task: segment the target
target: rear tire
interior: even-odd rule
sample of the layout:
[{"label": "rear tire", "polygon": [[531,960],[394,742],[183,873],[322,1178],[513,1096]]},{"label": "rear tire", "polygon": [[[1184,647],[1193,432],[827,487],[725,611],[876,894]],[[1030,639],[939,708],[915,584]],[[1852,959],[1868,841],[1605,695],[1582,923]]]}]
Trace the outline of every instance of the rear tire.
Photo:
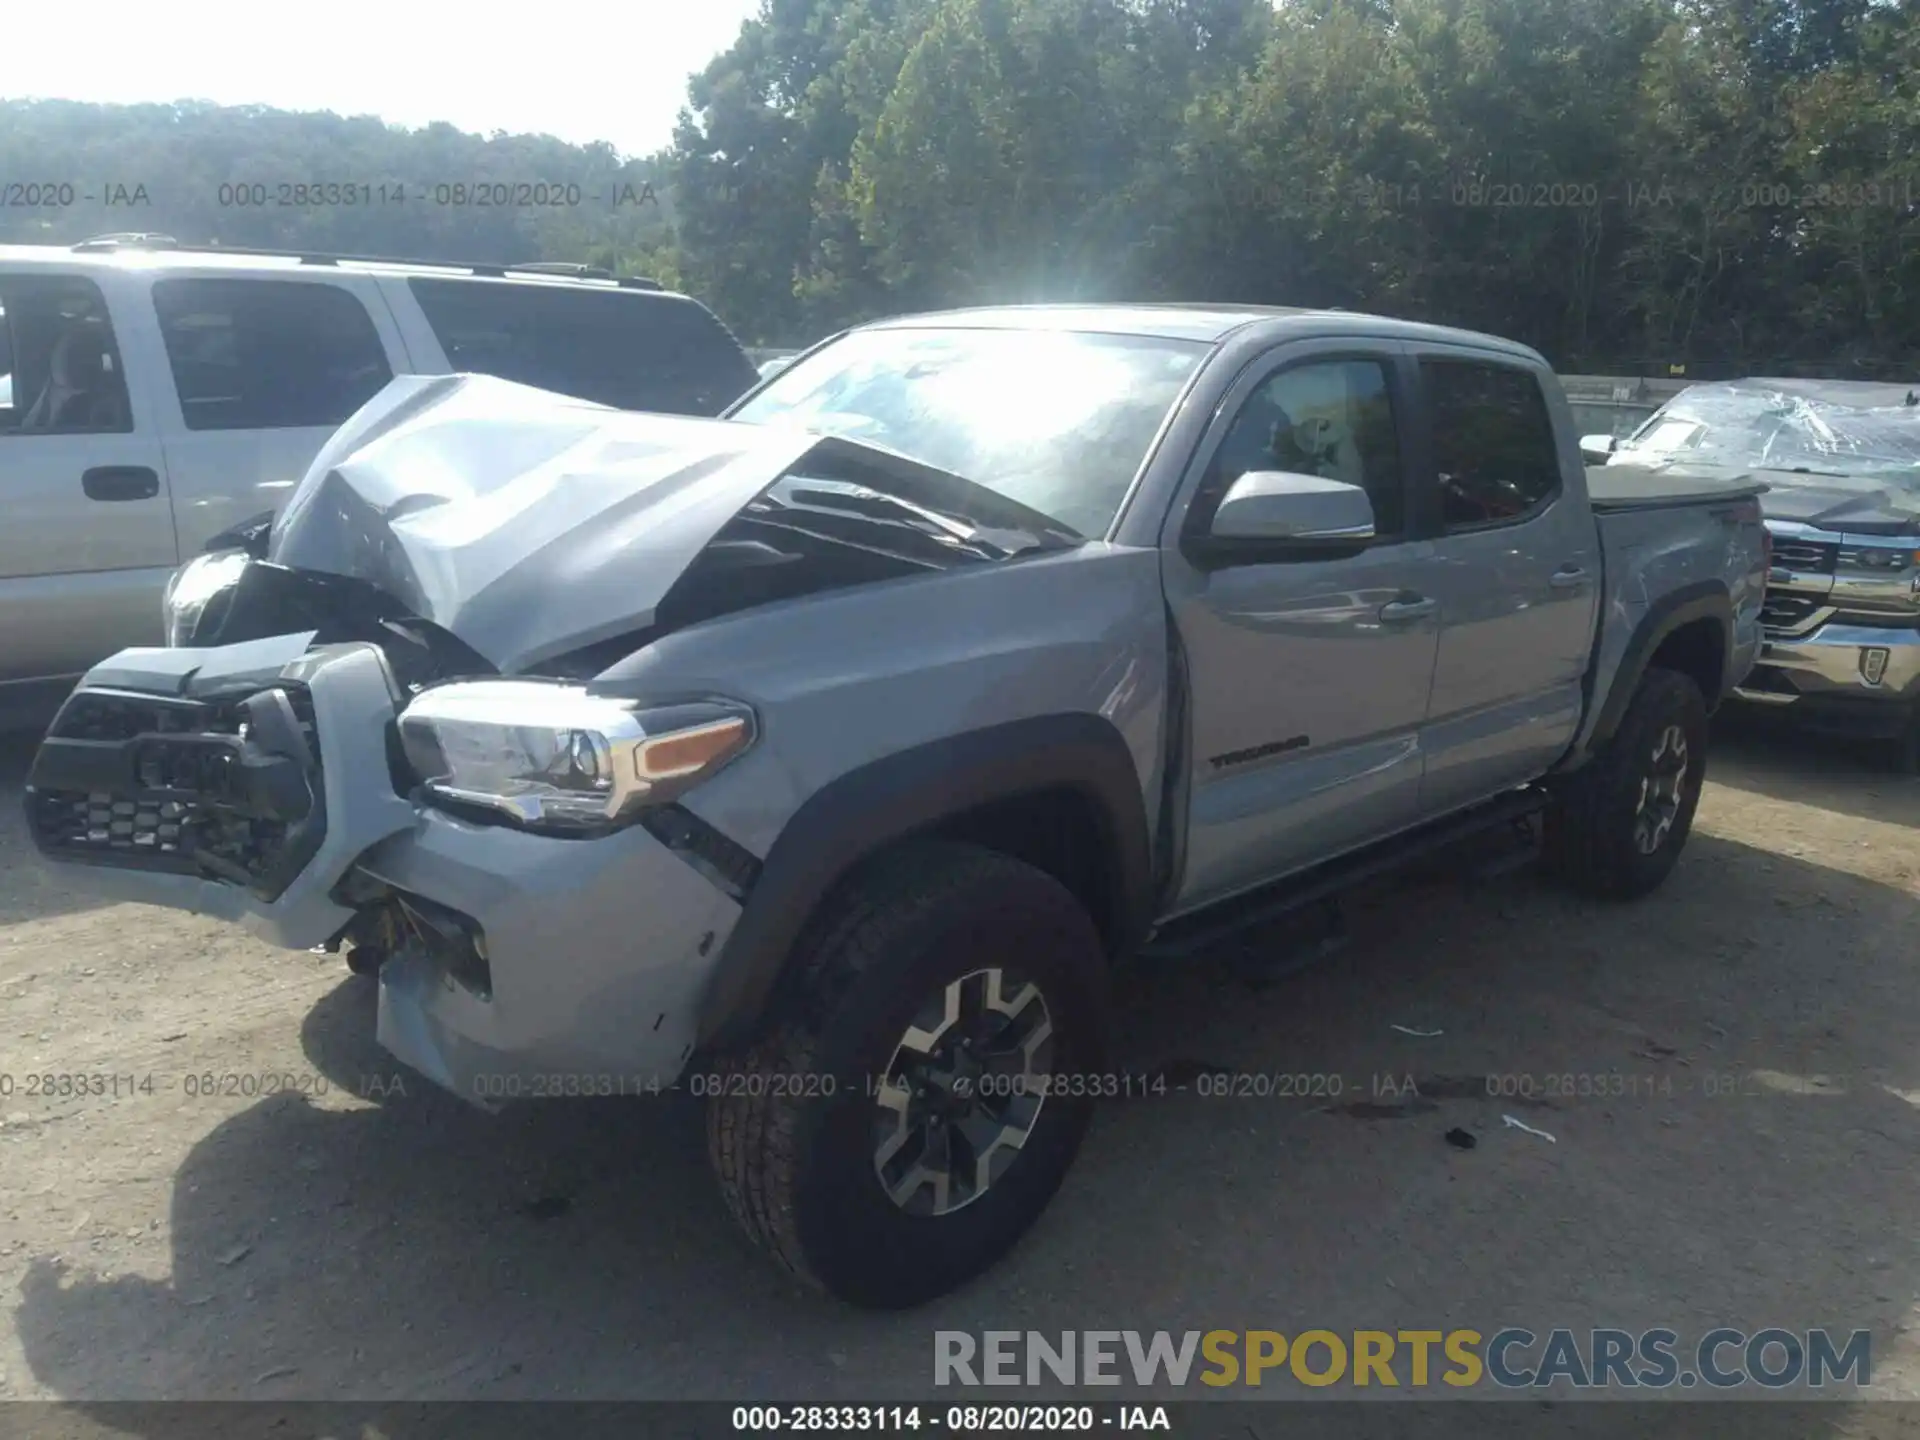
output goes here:
[{"label": "rear tire", "polygon": [[1704,780],[1708,738],[1707,706],[1697,683],[1679,672],[1656,668],[1647,670],[1611,742],[1589,765],[1567,778],[1547,814],[1545,855],[1549,869],[1569,887],[1596,898],[1619,900],[1638,898],[1657,888],[1671,871],[1688,836]]},{"label": "rear tire", "polygon": [[[993,851],[943,842],[917,842],[883,857],[829,900],[795,952],[796,981],[773,1032],[750,1050],[723,1063],[708,1110],[709,1154],[730,1211],[750,1237],[796,1278],[858,1306],[893,1309],[930,1301],[987,1269],[1015,1244],[1048,1204],[1075,1156],[1090,1121],[1095,1077],[1104,1067],[1108,1016],[1107,959],[1092,919],[1065,886],[1035,868]],[[958,1086],[952,1070],[990,1054],[989,1075],[1025,1065],[1019,1081],[980,1078]],[[943,1107],[909,1133],[909,1108]],[[964,1114],[955,1093],[971,1090],[978,1103]],[[1004,1106],[1014,1088],[1041,1093]]]},{"label": "rear tire", "polygon": [[1888,763],[1895,774],[1906,776],[1920,776],[1920,707],[1916,707],[1914,711],[1908,716],[1904,731],[1889,744]]}]

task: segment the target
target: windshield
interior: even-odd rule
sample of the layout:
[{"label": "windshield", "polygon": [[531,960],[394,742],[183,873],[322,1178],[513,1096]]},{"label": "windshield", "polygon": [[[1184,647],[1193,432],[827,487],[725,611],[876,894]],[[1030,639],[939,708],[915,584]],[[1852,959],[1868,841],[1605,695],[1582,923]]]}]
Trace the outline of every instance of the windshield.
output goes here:
[{"label": "windshield", "polygon": [[854,332],[783,372],[731,414],[735,420],[794,425],[881,445],[1015,499],[1086,536],[1105,536],[1162,422],[1209,348],[1182,340],[1068,332],[892,328]]},{"label": "windshield", "polygon": [[1686,459],[1730,466],[1804,472],[1824,476],[1867,479],[1920,493],[1920,405],[1848,405],[1754,385],[1697,386],[1668,404],[1622,446],[1618,459]]}]

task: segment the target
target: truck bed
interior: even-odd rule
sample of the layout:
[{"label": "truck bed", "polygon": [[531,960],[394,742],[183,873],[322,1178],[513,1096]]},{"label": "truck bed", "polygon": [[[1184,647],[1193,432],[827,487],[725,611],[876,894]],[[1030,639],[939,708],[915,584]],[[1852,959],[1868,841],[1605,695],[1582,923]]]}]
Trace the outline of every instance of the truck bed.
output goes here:
[{"label": "truck bed", "polygon": [[1597,512],[1659,509],[1757,497],[1769,487],[1746,470],[1708,465],[1648,467],[1633,465],[1588,466],[1586,471],[1591,507]]}]

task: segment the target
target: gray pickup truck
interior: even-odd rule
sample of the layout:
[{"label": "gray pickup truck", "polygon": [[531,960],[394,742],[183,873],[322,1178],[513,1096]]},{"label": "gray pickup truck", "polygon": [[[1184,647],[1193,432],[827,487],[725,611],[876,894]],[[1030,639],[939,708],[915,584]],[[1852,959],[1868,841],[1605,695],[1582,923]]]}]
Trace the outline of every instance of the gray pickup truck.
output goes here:
[{"label": "gray pickup truck", "polygon": [[1768,556],[1756,485],[1582,465],[1568,404],[1540,355],[1488,336],[1329,311],[1123,306],[1012,308],[893,319],[817,347],[715,420],[625,413],[482,377],[398,378],[329,441],[279,517],[183,569],[168,598],[170,648],[126,650],[88,673],[37,752],[25,804],[41,853],[116,896],[238,919],[285,948],[338,947],[379,985],[378,1038],[419,1072],[487,1108],[517,1097],[692,1091],[708,1098],[710,1153],[733,1214],[791,1272],[855,1304],[902,1307],[942,1293],[993,1263],[1040,1214],[1071,1164],[1097,1099],[1120,1086],[1107,1057],[1109,971],[1134,953],[1180,954],[1477,829],[1535,819],[1553,870],[1595,897],[1636,897],[1662,883],[1686,840],[1702,780],[1709,714],[1753,664]]}]

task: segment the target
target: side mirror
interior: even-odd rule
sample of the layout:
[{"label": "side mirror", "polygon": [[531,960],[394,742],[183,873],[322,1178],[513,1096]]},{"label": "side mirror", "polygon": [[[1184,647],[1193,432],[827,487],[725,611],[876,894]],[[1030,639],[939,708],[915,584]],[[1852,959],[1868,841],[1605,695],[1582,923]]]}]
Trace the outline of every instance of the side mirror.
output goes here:
[{"label": "side mirror", "polygon": [[1616,449],[1618,443],[1615,437],[1611,435],[1592,434],[1581,437],[1579,444],[1583,459],[1586,463],[1596,465],[1604,464]]},{"label": "side mirror", "polygon": [[1305,547],[1353,550],[1375,537],[1375,518],[1369,495],[1363,488],[1343,481],[1290,472],[1252,472],[1241,476],[1228,491],[1213,517],[1209,536],[1216,541],[1297,543]]}]

